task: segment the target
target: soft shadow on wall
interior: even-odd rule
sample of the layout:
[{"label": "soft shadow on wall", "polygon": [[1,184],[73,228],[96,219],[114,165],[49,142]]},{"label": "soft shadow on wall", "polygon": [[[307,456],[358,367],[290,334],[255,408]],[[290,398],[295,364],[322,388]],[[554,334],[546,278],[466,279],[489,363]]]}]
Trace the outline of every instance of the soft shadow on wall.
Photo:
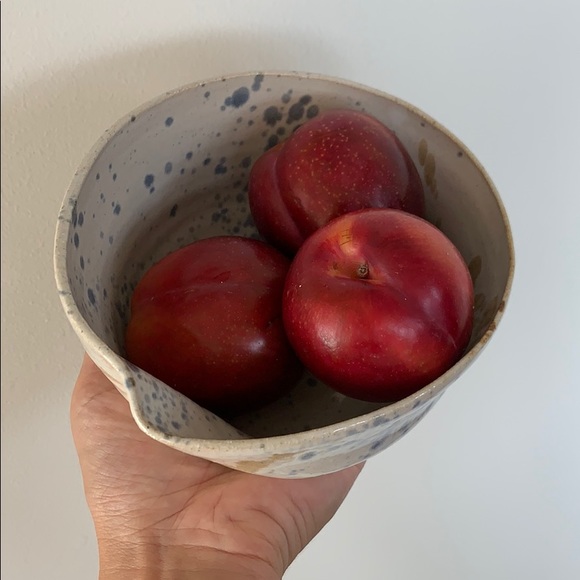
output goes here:
[{"label": "soft shadow on wall", "polygon": [[[80,346],[62,311],[54,284],[52,259],[54,230],[60,204],[74,172],[84,156],[101,134],[121,116],[144,102],[178,86],[232,73],[265,70],[304,70],[339,76],[346,75],[340,56],[323,44],[323,39],[299,35],[259,36],[241,31],[216,31],[202,36],[177,39],[172,42],[135,47],[93,60],[82,60],[73,66],[47,71],[40,77],[7,89],[2,99],[3,123],[2,164],[6,172],[3,176],[2,208],[7,218],[3,226],[4,255],[10,263],[11,277],[3,282],[3,321],[11,354],[3,363],[3,416],[17,431],[22,411],[29,415],[32,401],[38,397],[44,400],[40,406],[57,404],[65,410],[78,366],[73,363],[80,354]],[[26,310],[26,317],[18,316]]]}]

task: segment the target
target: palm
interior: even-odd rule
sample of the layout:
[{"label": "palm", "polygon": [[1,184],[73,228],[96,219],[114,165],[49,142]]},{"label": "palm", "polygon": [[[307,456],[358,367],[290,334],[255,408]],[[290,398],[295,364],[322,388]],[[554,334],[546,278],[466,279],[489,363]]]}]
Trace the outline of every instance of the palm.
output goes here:
[{"label": "palm", "polygon": [[279,480],[237,472],[202,459],[186,455],[156,442],[141,432],[130,415],[127,403],[93,363],[87,357],[74,392],[71,409],[72,427],[84,477],[87,499],[97,527],[114,525],[115,530],[107,529],[108,534],[114,533],[120,537],[141,532],[153,533],[169,545],[210,545],[222,550],[262,557],[266,553],[277,560],[276,567],[284,568],[335,513],[360,471],[360,466],[329,475],[305,480]]}]

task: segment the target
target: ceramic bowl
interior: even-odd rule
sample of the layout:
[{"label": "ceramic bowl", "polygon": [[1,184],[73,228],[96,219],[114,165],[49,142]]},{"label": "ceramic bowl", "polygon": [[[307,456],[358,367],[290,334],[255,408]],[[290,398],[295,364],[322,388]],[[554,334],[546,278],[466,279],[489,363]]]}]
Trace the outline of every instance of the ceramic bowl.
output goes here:
[{"label": "ceramic bowl", "polygon": [[[126,115],[102,136],[77,171],[64,200],[58,220],[55,245],[55,270],[58,289],[67,317],[89,355],[128,401],[133,416],[140,429],[164,445],[243,471],[283,478],[300,478],[332,472],[370,458],[398,440],[423,418],[445,391],[476,359],[494,332],[504,310],[513,275],[513,249],[508,220],[497,191],[475,156],[454,136],[426,114],[390,95],[346,81],[312,74],[287,73],[240,74],[175,89]],[[250,167],[263,152],[292,133],[296,127],[325,110],[339,107],[364,110],[392,128],[408,149],[425,183],[428,218],[456,244],[469,266],[475,285],[475,325],[468,351],[453,368],[413,395],[392,404],[365,403],[339,395],[309,375],[289,394],[272,405],[226,422],[124,359],[123,337],[132,291],[145,271],[166,254],[199,238],[227,234],[257,237],[248,206],[246,186]]]}]

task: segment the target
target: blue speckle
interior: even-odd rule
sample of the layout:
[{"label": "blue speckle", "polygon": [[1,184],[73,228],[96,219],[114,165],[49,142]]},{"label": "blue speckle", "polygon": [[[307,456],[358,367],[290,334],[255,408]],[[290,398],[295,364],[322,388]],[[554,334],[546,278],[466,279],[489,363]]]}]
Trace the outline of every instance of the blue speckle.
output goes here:
[{"label": "blue speckle", "polygon": [[78,248],[80,243],[80,239],[79,238],[78,233],[75,232],[74,235],[73,239],[75,247]]},{"label": "blue speckle", "polygon": [[100,175],[98,172],[96,175],[96,180],[99,180],[100,179]]},{"label": "blue speckle", "polygon": [[217,175],[221,175],[226,173],[227,172],[227,168],[222,160],[216,167],[215,166],[214,173]]},{"label": "blue speckle", "polygon": [[155,421],[158,425],[162,424],[162,419],[160,415],[159,414],[155,417]]},{"label": "blue speckle", "polygon": [[169,116],[171,117],[167,117],[165,121],[165,125],[168,127],[172,125],[174,120],[173,117]]},{"label": "blue speckle", "polygon": [[211,158],[207,157],[209,158],[204,159],[203,164],[205,166],[209,165],[211,161]]},{"label": "blue speckle", "polygon": [[84,258],[83,256],[80,256],[80,265],[81,269],[85,270],[84,269],[85,265]]},{"label": "blue speckle", "polygon": [[155,187],[151,187],[149,190],[150,195],[151,194],[155,192]]},{"label": "blue speckle", "polygon": [[130,121],[133,122],[136,120],[136,116],[133,115],[133,117],[132,115]]},{"label": "blue speckle", "polygon": [[121,211],[121,207],[120,204],[117,203],[114,208],[113,211],[113,212],[115,215],[119,215]]},{"label": "blue speckle", "polygon": [[306,115],[309,119],[313,118],[317,116],[319,112],[319,107],[316,105],[311,105],[307,110]]},{"label": "blue speckle", "polygon": [[190,152],[187,152],[186,156],[185,156],[187,160],[191,160],[193,156],[193,152],[192,151],[188,151]]},{"label": "blue speckle", "polygon": [[185,168],[181,168],[180,173],[182,176],[185,172]]},{"label": "blue speckle", "polygon": [[389,418],[383,417],[377,417],[373,420],[372,424],[374,428],[375,427],[388,423],[390,420]]},{"label": "blue speckle", "polygon": [[176,430],[177,430],[181,429],[181,425],[176,421],[172,421],[171,424]]},{"label": "blue speckle", "polygon": [[304,105],[301,100],[297,103],[293,104],[290,108],[288,112],[287,121],[288,124],[292,123],[292,122],[301,120],[304,115]]},{"label": "blue speckle", "polygon": [[144,397],[144,399],[146,403],[150,403],[150,398],[149,394],[145,394]]},{"label": "blue speckle", "polygon": [[115,309],[116,309],[119,316],[122,320],[125,316],[125,310],[123,306],[120,302],[117,301],[115,304]]},{"label": "blue speckle", "polygon": [[181,415],[182,420],[184,421],[188,421],[188,415],[184,412],[182,412]]},{"label": "blue speckle", "polygon": [[386,438],[382,438],[371,445],[370,449],[374,451],[380,448],[386,442]]},{"label": "blue speckle", "polygon": [[154,180],[154,175],[152,174],[148,174],[145,176],[144,183],[146,187],[150,187],[153,184]]},{"label": "blue speckle", "polygon": [[261,87],[261,84],[264,78],[264,74],[258,74],[254,77],[254,81],[251,87],[253,91],[259,91]]},{"label": "blue speckle", "polygon": [[82,212],[78,214],[78,224],[80,228],[83,225],[84,221],[84,213]]},{"label": "blue speckle", "polygon": [[204,97],[207,99],[210,95],[211,94],[210,91],[206,91],[204,94]]},{"label": "blue speckle", "polygon": [[244,158],[243,158],[240,164],[242,168],[249,168],[251,164],[251,157],[249,156]]},{"label": "blue speckle", "polygon": [[158,398],[158,397],[157,393],[152,393],[151,395],[152,399],[157,400]]},{"label": "blue speckle", "polygon": [[117,177],[117,174],[115,173],[113,173],[112,177],[113,181],[116,181]]},{"label": "blue speckle", "polygon": [[412,427],[414,423],[413,424],[408,424],[406,425],[401,429],[397,432],[402,436],[405,435]]},{"label": "blue speckle", "polygon": [[164,170],[165,174],[167,174],[171,173],[172,169],[172,164],[171,162],[167,162],[165,165]]},{"label": "blue speckle", "polygon": [[301,460],[306,460],[310,459],[316,455],[316,452],[311,451],[303,454],[298,458]]},{"label": "blue speckle", "polygon": [[175,217],[176,214],[178,209],[178,204],[174,204],[176,205],[173,205],[170,211],[170,217]]},{"label": "blue speckle", "polygon": [[279,139],[278,135],[274,134],[275,135],[270,135],[270,136],[267,143],[266,150],[270,149],[278,144],[279,140]]},{"label": "blue speckle", "polygon": [[109,244],[112,245],[114,240],[113,236],[111,234],[108,239]]},{"label": "blue speckle", "polygon": [[267,125],[271,126],[275,126],[277,122],[282,119],[282,114],[279,109],[275,106],[271,106],[266,108],[263,114],[263,119]]},{"label": "blue speckle", "polygon": [[89,300],[92,305],[95,305],[96,301],[96,298],[94,292],[91,288],[88,288],[87,292],[88,298]]},{"label": "blue speckle", "polygon": [[239,89],[235,90],[231,96],[226,98],[224,102],[225,106],[232,106],[238,108],[245,104],[248,101],[250,93],[248,87],[240,87]]}]

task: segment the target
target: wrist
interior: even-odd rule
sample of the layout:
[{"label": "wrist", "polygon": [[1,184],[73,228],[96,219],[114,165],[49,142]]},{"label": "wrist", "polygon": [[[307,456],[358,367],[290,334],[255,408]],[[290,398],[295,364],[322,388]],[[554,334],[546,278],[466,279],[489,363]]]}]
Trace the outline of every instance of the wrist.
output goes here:
[{"label": "wrist", "polygon": [[211,548],[196,546],[161,546],[157,544],[123,540],[99,542],[99,557],[100,565],[99,580],[230,580],[234,578],[241,580],[280,580],[281,576],[266,561],[242,554],[234,554]]}]

